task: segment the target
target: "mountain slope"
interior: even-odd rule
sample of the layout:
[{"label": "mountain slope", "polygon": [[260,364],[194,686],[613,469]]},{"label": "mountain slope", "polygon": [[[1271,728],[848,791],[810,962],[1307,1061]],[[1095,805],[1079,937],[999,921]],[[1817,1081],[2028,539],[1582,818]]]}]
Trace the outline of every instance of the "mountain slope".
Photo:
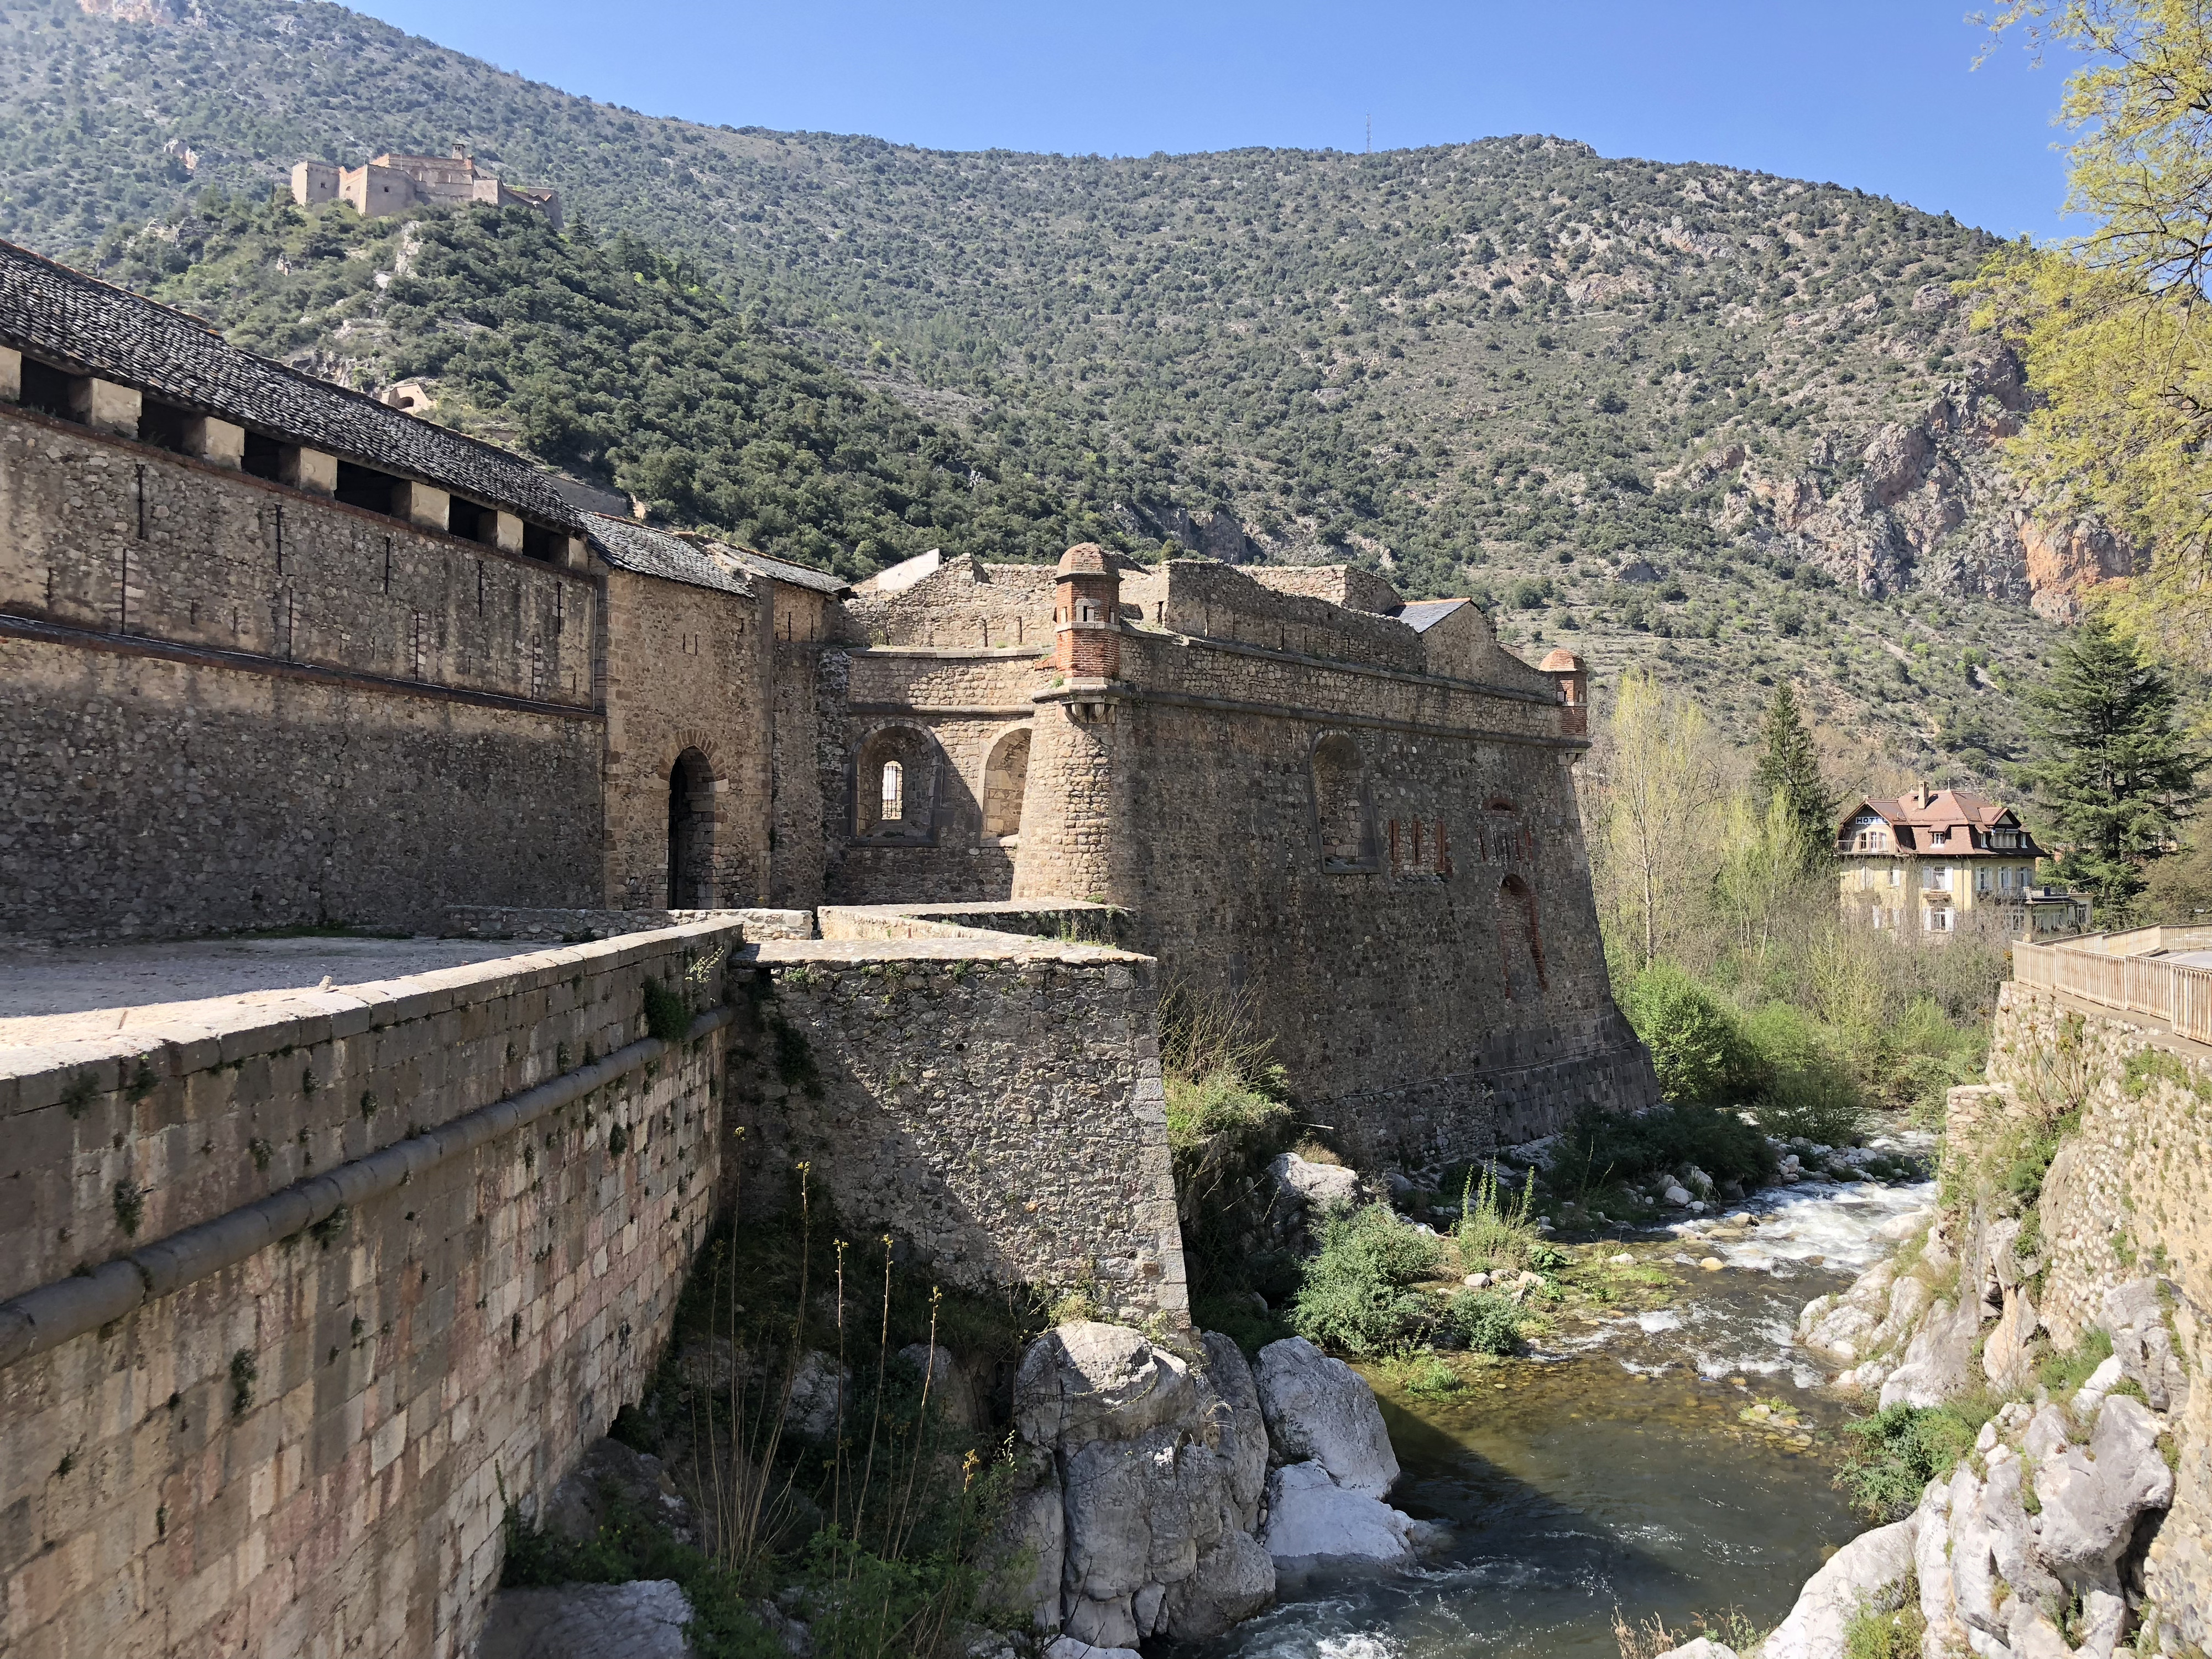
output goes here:
[{"label": "mountain slope", "polygon": [[[907,529],[999,554],[1031,554],[1078,525],[1133,549],[1173,540],[1231,557],[1354,557],[1386,569],[1407,592],[1488,590],[1523,641],[1566,641],[1608,668],[1638,657],[1701,688],[1724,721],[1740,722],[1778,674],[1808,679],[1814,704],[1906,761],[1985,774],[2018,724],[2004,685],[2032,669],[2044,631],[2025,608],[2040,574],[2045,610],[2063,610],[2068,582],[2118,557],[2062,526],[2025,525],[1989,453],[2023,401],[2012,365],[1965,334],[1950,289],[1989,246],[1980,233],[1852,191],[1720,168],[1605,160],[1579,144],[1528,137],[1371,156],[1279,150],[1139,160],[927,153],[867,139],[707,128],[643,117],[539,87],[329,5],[212,0],[189,8],[49,0],[9,10],[0,27],[0,232],[147,286],[225,250],[189,205],[210,188],[260,196],[298,156],[466,145],[518,181],[559,185],[583,244],[617,229],[689,265],[736,321],[878,398],[862,425],[903,404],[961,453],[937,470],[1002,496],[996,515],[956,522],[951,494],[932,484]],[[738,495],[691,491],[608,443],[592,463],[681,516],[758,525]],[[863,568],[908,544],[867,514],[823,524],[805,550]],[[335,313],[289,348],[379,375],[416,362],[404,351],[361,359]],[[244,314],[210,279],[196,297],[224,321]],[[556,459],[521,410],[495,416]]]}]

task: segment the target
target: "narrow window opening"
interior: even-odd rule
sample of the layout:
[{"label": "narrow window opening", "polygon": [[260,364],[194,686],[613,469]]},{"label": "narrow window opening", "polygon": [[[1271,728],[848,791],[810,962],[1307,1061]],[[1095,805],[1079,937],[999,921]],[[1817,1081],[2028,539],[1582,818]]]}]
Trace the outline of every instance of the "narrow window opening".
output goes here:
[{"label": "narrow window opening", "polygon": [[341,459],[337,465],[336,500],[345,504],[389,516],[392,515],[393,487],[401,481],[390,476]]},{"label": "narrow window opening", "polygon": [[250,475],[273,481],[279,479],[281,465],[281,447],[276,440],[264,434],[248,429],[245,435],[241,464],[243,471]]},{"label": "narrow window opening", "polygon": [[71,407],[71,384],[75,378],[58,369],[26,356],[21,362],[19,400],[21,405],[58,418],[75,422],[77,418]]},{"label": "narrow window opening", "polygon": [[904,817],[904,773],[902,765],[896,761],[886,762],[881,774],[880,797],[880,817],[885,823],[902,822]]}]

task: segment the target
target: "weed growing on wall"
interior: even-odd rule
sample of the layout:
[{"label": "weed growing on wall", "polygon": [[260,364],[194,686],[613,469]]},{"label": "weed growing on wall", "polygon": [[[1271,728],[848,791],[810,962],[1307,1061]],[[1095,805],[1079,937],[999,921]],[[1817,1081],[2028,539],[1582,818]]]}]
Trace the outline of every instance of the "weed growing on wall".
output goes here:
[{"label": "weed growing on wall", "polygon": [[820,1204],[809,1167],[800,1165],[788,1205],[718,1229],[699,1255],[679,1306],[668,1352],[641,1407],[624,1411],[612,1432],[625,1443],[662,1457],[703,1522],[696,1549],[671,1540],[647,1519],[620,1513],[585,1546],[545,1537],[511,1522],[509,1583],[666,1576],[681,1583],[700,1615],[691,1638],[704,1659],[762,1659],[780,1652],[750,1606],[777,1592],[812,1631],[812,1651],[823,1659],[927,1658],[960,1650],[963,1632],[1001,1624],[982,1559],[1012,1473],[1004,1449],[972,1429],[975,1377],[998,1378],[1046,1322],[1038,1296],[1020,1291],[997,1297],[944,1293],[896,1261],[890,1239],[846,1240]]},{"label": "weed growing on wall", "polygon": [[1263,1235],[1270,1194],[1266,1166],[1288,1143],[1296,1127],[1285,1102],[1284,1070],[1272,1060],[1272,1042],[1259,1032],[1247,1000],[1200,996],[1178,985],[1164,995],[1160,1014],[1162,1062],[1170,1154],[1194,1319],[1202,1328],[1222,1332],[1249,1351],[1286,1333],[1281,1322],[1253,1303],[1255,1291],[1271,1303],[1287,1296],[1297,1283],[1294,1262],[1255,1244]]}]

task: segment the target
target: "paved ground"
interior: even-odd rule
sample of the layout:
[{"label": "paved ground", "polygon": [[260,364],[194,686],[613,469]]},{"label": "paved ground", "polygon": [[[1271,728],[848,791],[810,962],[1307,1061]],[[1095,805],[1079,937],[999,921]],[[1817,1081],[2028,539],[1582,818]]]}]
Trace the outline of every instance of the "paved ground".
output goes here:
[{"label": "paved ground", "polygon": [[113,1029],[116,1012],[157,1005],[317,987],[327,976],[334,987],[383,980],[533,951],[545,947],[510,940],[313,937],[227,939],[102,946],[0,946],[0,1046],[83,1035],[94,1029]]}]

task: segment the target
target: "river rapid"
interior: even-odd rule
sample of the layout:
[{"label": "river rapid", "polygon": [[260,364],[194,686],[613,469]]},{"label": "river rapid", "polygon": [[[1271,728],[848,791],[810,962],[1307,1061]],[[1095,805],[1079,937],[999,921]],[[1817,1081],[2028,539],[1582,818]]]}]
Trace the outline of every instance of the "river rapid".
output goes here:
[{"label": "river rapid", "polygon": [[1832,1485],[1832,1450],[1821,1444],[1850,1412],[1791,1340],[1799,1310],[1812,1297],[1838,1289],[1889,1250],[1907,1215],[1933,1204],[1934,1185],[1807,1182],[1764,1192],[1736,1206],[1760,1218],[1739,1238],[1716,1239],[1696,1224],[1632,1236],[1620,1247],[1669,1272],[1676,1288],[1663,1310],[1562,1323],[1532,1356],[1486,1369],[1470,1387],[1441,1399],[1413,1397],[1393,1387],[1386,1370],[1370,1370],[1404,1474],[1389,1500],[1416,1518],[1443,1524],[1449,1539],[1411,1572],[1307,1585],[1220,1641],[1177,1649],[1177,1659],[1435,1659],[1469,1655],[1616,1659],[1615,1611],[1636,1624],[1656,1615],[1686,1640],[1702,1615],[1719,1628],[1731,1612],[1760,1630],[1778,1623],[1826,1555],[1864,1528]]}]

